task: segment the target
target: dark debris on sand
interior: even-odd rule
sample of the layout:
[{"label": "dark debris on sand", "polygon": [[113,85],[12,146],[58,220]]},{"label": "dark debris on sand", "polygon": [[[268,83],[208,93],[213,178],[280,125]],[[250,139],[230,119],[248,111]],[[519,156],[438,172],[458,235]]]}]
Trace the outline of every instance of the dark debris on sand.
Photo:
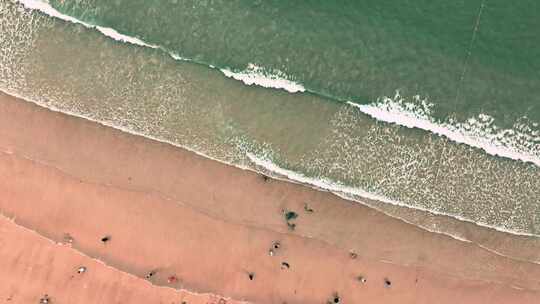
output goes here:
[{"label": "dark debris on sand", "polygon": [[305,202],[304,207],[305,212],[309,213],[313,213],[314,211],[315,210],[310,207],[309,206],[307,202],[306,204]]},{"label": "dark debris on sand", "polygon": [[362,275],[358,275],[356,279],[360,282],[362,283],[366,283],[367,282],[367,278]]},{"label": "dark debris on sand", "polygon": [[157,272],[157,270],[152,270],[146,274],[145,277],[147,279],[149,279],[153,277]]},{"label": "dark debris on sand", "polygon": [[286,211],[285,214],[285,219],[286,221],[290,221],[295,219],[299,216],[298,215],[296,212],[292,211]]},{"label": "dark debris on sand", "polygon": [[339,293],[334,293],[331,299],[332,300],[328,300],[327,304],[339,304],[341,303],[341,299],[339,295],[337,294]]},{"label": "dark debris on sand", "polygon": [[289,229],[291,230],[295,230],[296,226],[296,223],[291,222],[298,218],[298,213],[294,212],[295,211],[282,210],[284,216],[285,222],[286,222]]},{"label": "dark debris on sand", "polygon": [[272,256],[275,254],[280,247],[281,245],[279,241],[274,241],[271,248],[269,250],[269,255]]},{"label": "dark debris on sand", "polygon": [[41,298],[40,299],[39,304],[47,304],[51,303],[50,296],[49,298],[48,294],[46,294]]}]

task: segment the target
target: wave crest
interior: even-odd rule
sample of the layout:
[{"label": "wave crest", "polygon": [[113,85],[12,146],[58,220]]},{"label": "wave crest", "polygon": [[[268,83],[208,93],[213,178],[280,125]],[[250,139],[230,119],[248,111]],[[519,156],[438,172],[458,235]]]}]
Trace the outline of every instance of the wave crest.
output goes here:
[{"label": "wave crest", "polygon": [[268,71],[261,67],[254,64],[249,64],[245,70],[238,72],[234,72],[227,69],[220,69],[223,74],[227,77],[242,81],[245,85],[256,85],[267,88],[283,89],[291,93],[301,92],[305,92],[306,90],[303,86],[293,81],[289,80],[287,75],[281,71],[277,70]]},{"label": "wave crest", "polygon": [[494,118],[486,114],[480,114],[463,122],[459,122],[454,119],[450,119],[446,122],[438,122],[431,116],[433,104],[417,95],[413,97],[416,103],[407,103],[397,90],[393,97],[383,97],[378,102],[371,104],[359,104],[349,101],[348,104],[358,108],[364,113],[378,120],[399,125],[410,128],[419,128],[447,138],[455,142],[464,144],[481,149],[489,154],[532,163],[540,167],[540,145],[534,144],[540,142],[540,131],[535,130],[539,125],[529,121],[526,116],[516,121],[512,128],[504,129],[497,127],[494,122]]},{"label": "wave crest", "polygon": [[[395,123],[410,128],[419,128],[445,137],[453,141],[481,149],[489,154],[532,163],[540,167],[540,132],[538,124],[531,122],[525,117],[516,122],[511,129],[502,129],[496,126],[492,117],[486,114],[482,114],[462,122],[458,122],[450,119],[443,123],[437,122],[430,114],[433,105],[418,95],[414,97],[414,103],[405,102],[402,96],[397,91],[394,97],[382,97],[378,102],[370,104],[358,104],[350,101],[346,103],[359,108],[364,113],[378,120],[391,123]],[[305,92],[306,88],[293,80],[282,71],[269,69],[253,64],[249,64],[244,71],[232,71],[228,69],[219,69],[225,76],[241,81],[247,85],[255,85],[267,88],[282,89],[291,93]],[[183,57],[160,46],[148,43],[140,39],[122,34],[113,29],[90,24],[59,12],[48,3],[42,0],[14,0],[29,9],[40,11],[50,16],[97,30],[106,36],[118,41],[155,49],[159,49],[167,53],[176,60],[188,61],[205,65],[211,68],[216,68],[215,66]]]}]

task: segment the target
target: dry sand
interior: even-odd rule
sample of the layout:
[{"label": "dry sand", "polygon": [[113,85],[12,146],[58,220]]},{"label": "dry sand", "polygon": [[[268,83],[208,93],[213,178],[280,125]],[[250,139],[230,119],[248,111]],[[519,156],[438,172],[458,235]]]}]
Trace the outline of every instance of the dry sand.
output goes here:
[{"label": "dry sand", "polygon": [[[2,223],[2,262],[0,282],[11,282],[7,291],[0,289],[2,298],[15,287],[18,295],[27,299],[46,292],[58,299],[87,299],[83,303],[104,303],[99,296],[107,297],[107,303],[126,303],[114,293],[122,294],[124,283],[138,290],[141,295],[153,294],[158,302],[170,296],[176,299],[186,292],[176,293],[156,286],[182,288],[197,293],[209,293],[256,303],[327,303],[337,291],[342,303],[537,303],[540,297],[540,265],[503,257],[475,245],[423,230],[356,203],[348,202],[328,193],[277,180],[265,180],[255,173],[227,166],[172,146],[121,132],[92,122],[58,113],[0,94],[0,212],[20,225],[54,241],[62,241],[67,232],[75,239],[71,247],[54,245],[4,219]],[[113,269],[94,262],[100,273],[92,291],[76,292],[81,285],[65,283],[73,273],[74,261],[88,259],[77,252],[103,261]],[[30,275],[26,267],[46,267],[51,275],[38,275],[34,283],[16,278]],[[281,210],[292,210],[298,213],[295,231],[287,227]],[[275,240],[282,244],[272,257],[267,253]],[[156,287],[144,283],[143,278],[152,269],[157,274],[148,280]],[[56,264],[37,258],[44,251]],[[172,274],[180,280],[170,284],[166,278]],[[493,237],[508,240],[511,236],[493,233]],[[65,286],[57,289],[37,290],[48,286]],[[314,212],[306,212],[303,205],[307,202]],[[368,280],[363,284],[356,279],[360,274]],[[111,240],[104,244],[99,239],[109,235]],[[348,250],[354,250],[358,256],[352,260]],[[384,278],[391,280],[391,287],[385,287]],[[291,268],[283,269],[281,262],[287,262]]]},{"label": "dry sand", "polygon": [[[1,215],[0,220],[0,275],[0,303],[39,303],[40,299],[48,295],[51,304],[56,303],[160,303],[179,304],[183,302],[195,304],[211,303],[216,304],[234,304],[239,302],[209,294],[197,294],[165,287],[157,287],[140,278],[107,266],[99,261],[83,255],[68,246],[57,244],[40,236],[36,233],[17,225]],[[85,272],[78,272],[80,267],[85,267]]]}]

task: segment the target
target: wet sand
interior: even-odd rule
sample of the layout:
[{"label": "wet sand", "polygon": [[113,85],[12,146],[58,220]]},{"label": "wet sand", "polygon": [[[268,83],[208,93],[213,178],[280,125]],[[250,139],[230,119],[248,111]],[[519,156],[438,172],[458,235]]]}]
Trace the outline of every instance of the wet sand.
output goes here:
[{"label": "wet sand", "polygon": [[[426,231],[361,205],[341,199],[330,193],[317,191],[304,186],[276,180],[266,180],[256,173],[231,167],[199,156],[177,147],[121,132],[92,122],[57,113],[0,93],[0,211],[20,225],[59,243],[67,232],[74,240],[70,250],[103,260],[117,276],[125,272],[143,279],[149,271],[156,270],[156,274],[148,280],[154,285],[185,289],[198,293],[209,293],[256,303],[325,303],[338,293],[342,303],[478,303],[536,303],[540,297],[540,265],[502,257],[478,246]],[[299,216],[290,222],[296,225],[294,230],[289,229],[282,210],[293,211]],[[281,244],[271,257],[268,251],[276,240]],[[33,248],[35,241],[21,242],[17,246]],[[17,228],[10,228],[4,235],[15,238]],[[0,271],[1,280],[9,280],[10,272]],[[172,274],[180,279],[172,284],[166,281]],[[52,251],[55,259],[64,260],[63,254]],[[111,236],[107,243],[100,242],[103,236]],[[307,212],[303,207],[307,203],[314,212]],[[363,283],[357,279],[360,275],[368,280]],[[48,281],[63,280],[60,275]],[[350,249],[358,255],[351,259]],[[494,232],[492,240],[501,234]],[[385,278],[392,283],[386,287]],[[39,263],[30,259],[27,264]],[[57,290],[61,294],[69,291]]]},{"label": "wet sand", "polygon": [[[96,260],[81,254],[69,246],[55,243],[42,237],[36,233],[17,225],[3,216],[0,216],[0,269],[0,303],[37,303],[47,295],[51,303],[169,303],[179,304],[183,302],[197,304],[210,303],[215,304],[236,303],[240,302],[210,294],[197,294],[165,287],[154,286],[145,280],[110,267]],[[84,271],[79,271],[80,267],[84,267]]]}]

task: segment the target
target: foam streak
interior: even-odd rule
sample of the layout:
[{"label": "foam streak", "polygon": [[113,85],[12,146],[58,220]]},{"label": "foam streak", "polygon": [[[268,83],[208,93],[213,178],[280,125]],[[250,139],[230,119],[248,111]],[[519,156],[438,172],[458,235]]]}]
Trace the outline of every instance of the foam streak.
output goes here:
[{"label": "foam streak", "polygon": [[[327,179],[315,178],[309,177],[297,172],[280,167],[268,159],[263,159],[258,157],[251,153],[247,153],[247,157],[257,166],[279,176],[286,178],[286,180],[297,182],[303,184],[312,186],[317,189],[327,190],[345,199],[355,201],[364,204],[359,198],[363,198],[417,210],[441,216],[447,216],[455,219],[502,232],[516,235],[540,237],[539,235],[509,230],[504,228],[477,222],[471,220],[457,215],[440,212],[420,207],[413,206],[394,200],[382,195],[366,191],[359,188],[343,185]],[[470,241],[460,237],[438,231],[429,231],[447,235],[453,238],[463,241]],[[376,209],[384,213],[382,210]],[[370,204],[368,206],[373,208]]]},{"label": "foam streak", "polygon": [[96,29],[100,32],[106,36],[111,38],[117,41],[124,42],[140,46],[143,46],[153,48],[158,48],[158,46],[147,43],[137,38],[132,37],[119,33],[115,30],[111,28],[99,26],[92,25],[84,22],[72,17],[61,13],[55,9],[48,3],[43,1],[35,0],[16,0],[20,3],[25,7],[29,9],[36,10],[40,11],[50,16],[58,18],[62,20],[70,22],[76,24],[80,24],[88,28],[92,28]]},{"label": "foam streak", "polygon": [[[477,117],[468,119],[465,123],[456,122],[446,123],[438,123],[429,115],[429,111],[414,108],[395,100],[400,98],[399,93],[393,98],[384,98],[382,102],[371,104],[359,104],[352,102],[346,102],[350,105],[356,107],[362,112],[380,121],[397,124],[409,128],[419,128],[447,138],[455,142],[464,144],[481,149],[488,154],[532,163],[540,167],[540,151],[536,151],[534,146],[525,146],[525,144],[540,141],[540,137],[533,132],[532,135],[523,133],[519,134],[515,129],[499,129],[492,124],[493,118],[486,114],[482,114]],[[515,139],[521,140],[521,143]]]},{"label": "foam streak", "polygon": [[266,73],[263,68],[250,63],[245,71],[235,72],[225,69],[219,69],[226,76],[241,81],[247,85],[255,85],[267,88],[283,89],[291,93],[301,92],[305,92],[306,90],[303,86],[293,81],[287,79],[287,77],[282,71],[274,71],[271,73]]}]

